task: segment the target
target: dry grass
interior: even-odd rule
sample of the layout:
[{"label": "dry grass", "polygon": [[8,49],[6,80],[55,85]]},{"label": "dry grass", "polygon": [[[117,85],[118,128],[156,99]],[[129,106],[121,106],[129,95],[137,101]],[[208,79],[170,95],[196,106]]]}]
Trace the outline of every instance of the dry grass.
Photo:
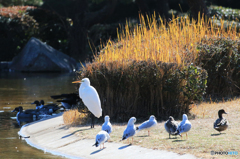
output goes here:
[{"label": "dry grass", "polygon": [[[212,22],[216,19],[205,20],[199,16],[198,22],[188,17],[172,17],[173,20],[167,24],[168,27],[166,28],[166,23],[159,16],[160,22],[157,22],[154,14],[153,17],[147,19],[147,24],[144,19],[142,15],[140,18],[141,24],[137,25],[133,28],[129,29],[131,24],[126,23],[125,30],[122,29],[118,36],[118,40],[114,42],[110,40],[102,46],[102,49],[99,54],[95,56],[95,63],[103,63],[106,65],[114,61],[116,62],[114,67],[109,67],[109,69],[116,69],[121,68],[124,70],[128,65],[129,59],[137,61],[160,61],[169,63],[176,63],[180,64],[193,63],[196,58],[198,54],[197,45],[204,38],[228,37],[234,40],[239,39],[236,27],[231,24],[228,25],[227,29],[225,29],[223,20],[222,19],[219,26]],[[84,68],[91,72],[95,72],[88,65]]]},{"label": "dry grass", "polygon": [[64,112],[63,117],[64,124],[70,126],[75,126],[81,124],[85,124],[87,120],[87,114],[83,113],[79,113],[77,109],[72,109],[74,110],[69,110]]},{"label": "dry grass", "polygon": [[[172,151],[181,154],[189,153],[194,155],[198,157],[207,158],[236,158],[240,156],[221,156],[217,155],[213,156],[209,153],[212,151],[238,151],[239,154],[240,140],[240,134],[239,130],[240,126],[240,99],[230,101],[215,103],[216,102],[208,103],[204,103],[197,105],[199,106],[193,105],[192,108],[192,113],[196,113],[196,118],[193,120],[189,120],[192,124],[192,128],[188,134],[188,141],[184,135],[182,141],[180,137],[169,139],[167,133],[164,128],[164,122],[159,122],[157,126],[151,132],[151,137],[147,136],[147,131],[142,131],[138,133],[134,136],[134,140],[133,144],[152,149],[165,150]],[[218,117],[217,113],[219,109],[221,109],[224,108],[229,114],[224,116],[229,120],[230,126],[227,130],[220,135],[218,132],[213,129],[213,123]],[[69,130],[72,132],[76,132],[80,139],[89,138],[94,139],[96,135],[101,129],[101,125],[96,125],[94,129],[90,129],[90,126],[71,127]],[[119,142],[121,138],[127,123],[119,124],[113,124],[113,132],[111,133],[111,137],[110,142]],[[124,141],[125,144],[128,144],[127,141]],[[136,126],[137,126],[141,123],[137,123]]]}]

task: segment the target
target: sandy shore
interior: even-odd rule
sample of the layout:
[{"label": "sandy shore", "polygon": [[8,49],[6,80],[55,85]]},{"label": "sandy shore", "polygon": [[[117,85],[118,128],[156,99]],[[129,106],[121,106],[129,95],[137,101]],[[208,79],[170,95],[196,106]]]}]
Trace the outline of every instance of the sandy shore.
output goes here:
[{"label": "sandy shore", "polygon": [[24,125],[19,132],[19,135],[24,136],[31,136],[25,139],[28,144],[38,149],[42,149],[44,154],[44,152],[48,152],[53,154],[63,156],[69,158],[88,158],[92,159],[96,158],[97,159],[101,158],[108,159],[124,159],[122,158],[134,159],[138,158],[139,159],[153,158],[160,159],[183,159],[187,158],[190,159],[197,158],[189,154],[181,155],[171,152],[159,150],[154,150],[132,145],[129,145],[117,143],[105,143],[104,146],[107,147],[99,151],[99,146],[98,148],[91,146],[96,142],[92,139],[88,139],[80,140],[77,136],[70,132],[66,129],[63,123],[62,114],[58,114],[49,118]]}]

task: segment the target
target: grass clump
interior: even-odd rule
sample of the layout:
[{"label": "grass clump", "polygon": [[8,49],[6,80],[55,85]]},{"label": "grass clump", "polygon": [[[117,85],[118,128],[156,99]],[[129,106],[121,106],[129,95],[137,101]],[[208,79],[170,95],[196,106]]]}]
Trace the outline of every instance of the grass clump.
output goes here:
[{"label": "grass clump", "polygon": [[133,61],[129,60],[128,69],[122,70],[115,70],[111,68],[116,66],[116,62],[110,63],[106,66],[103,62],[101,65],[94,63],[90,65],[94,71],[93,73],[88,72],[84,72],[81,74],[81,78],[85,77],[89,77],[92,85],[96,88],[102,102],[103,113],[118,121],[127,121],[131,116],[142,117],[148,116],[153,114],[162,119],[166,119],[170,115],[177,117],[181,116],[182,113],[189,113],[189,104],[194,100],[199,100],[205,92],[207,77],[206,71],[192,65],[184,67],[174,63],[164,63],[160,61],[156,63],[149,61]]},{"label": "grass clump", "polygon": [[88,115],[85,113],[79,113],[78,109],[70,109],[72,110],[65,111],[63,115],[63,120],[65,125],[72,126],[74,126],[84,124],[86,123]]}]

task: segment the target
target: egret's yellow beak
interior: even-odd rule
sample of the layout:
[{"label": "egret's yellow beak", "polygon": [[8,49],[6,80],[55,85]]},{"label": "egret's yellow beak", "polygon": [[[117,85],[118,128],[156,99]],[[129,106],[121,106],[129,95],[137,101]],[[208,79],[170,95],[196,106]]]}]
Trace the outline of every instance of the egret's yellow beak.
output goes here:
[{"label": "egret's yellow beak", "polygon": [[79,80],[81,81],[74,81],[71,83],[81,83],[83,81]]}]

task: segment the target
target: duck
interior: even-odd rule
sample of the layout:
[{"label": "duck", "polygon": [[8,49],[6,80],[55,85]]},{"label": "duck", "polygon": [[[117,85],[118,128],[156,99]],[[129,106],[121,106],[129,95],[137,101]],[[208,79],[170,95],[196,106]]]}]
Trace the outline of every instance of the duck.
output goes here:
[{"label": "duck", "polygon": [[62,100],[57,100],[57,102],[61,102],[62,106],[60,106],[64,109],[70,109],[75,106],[77,105],[80,100],[80,98],[78,94],[76,93],[69,93],[71,94],[67,94],[55,95],[51,96],[51,98],[56,99],[60,99]]},{"label": "duck", "polygon": [[110,118],[107,114],[104,119],[105,121],[102,126],[102,130],[105,131],[110,135],[110,134],[112,131],[112,126],[110,122]]},{"label": "duck", "polygon": [[39,101],[37,100],[36,100],[32,103],[30,104],[35,104],[36,105],[36,109],[39,109],[41,105]]},{"label": "duck", "polygon": [[168,120],[166,121],[164,125],[165,129],[169,134],[169,138],[170,140],[170,135],[174,135],[177,134],[178,124],[174,119],[172,116],[169,116]]},{"label": "duck", "polygon": [[23,112],[23,107],[21,106],[17,107],[11,112],[18,112],[16,116],[18,118],[37,118],[40,113],[39,114],[38,110],[34,109],[28,109],[24,111]]},{"label": "duck", "polygon": [[189,120],[188,119],[187,115],[185,114],[183,114],[182,121],[178,126],[177,132],[176,135],[180,135],[182,139],[182,134],[185,134],[186,132],[186,138],[189,138],[187,136],[187,132],[190,131],[191,127],[191,124]]},{"label": "duck", "polygon": [[229,124],[228,123],[227,119],[223,118],[222,115],[223,114],[227,114],[224,109],[220,109],[218,112],[218,114],[219,118],[214,122],[213,126],[215,130],[217,130],[221,135],[221,131],[223,131],[227,129]]},{"label": "duck", "polygon": [[40,103],[39,109],[42,110],[46,110],[46,112],[49,112],[45,114],[53,115],[51,114],[53,113],[60,109],[60,106],[59,108],[57,104],[51,104],[43,105],[45,104],[44,100],[41,100]]},{"label": "duck", "polygon": [[100,144],[100,150],[101,148],[101,144],[103,144],[103,148],[101,149],[105,148],[104,145],[104,143],[108,141],[110,138],[109,134],[105,131],[101,130],[96,136],[96,141],[94,145],[92,145],[98,147]]},{"label": "duck", "polygon": [[144,122],[139,126],[136,128],[137,131],[144,130],[144,129],[148,130],[148,136],[150,136],[150,129],[151,129],[157,125],[157,123],[156,119],[154,115],[152,115],[148,118],[150,119]]},{"label": "duck", "polygon": [[128,139],[128,143],[129,143],[129,139],[128,138],[132,137],[132,144],[133,142],[133,136],[134,136],[136,132],[136,128],[134,124],[136,122],[136,118],[135,117],[131,117],[128,122],[127,127],[124,131],[123,134],[121,142],[122,141],[126,139]]}]

